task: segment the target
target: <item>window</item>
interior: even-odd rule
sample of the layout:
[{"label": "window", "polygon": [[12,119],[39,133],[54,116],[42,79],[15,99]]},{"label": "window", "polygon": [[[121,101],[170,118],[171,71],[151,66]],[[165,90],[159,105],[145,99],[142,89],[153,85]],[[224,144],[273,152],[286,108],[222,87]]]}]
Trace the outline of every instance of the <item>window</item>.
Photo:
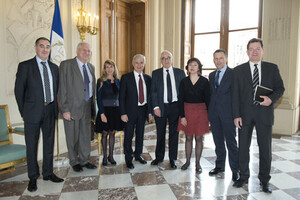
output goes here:
[{"label": "window", "polygon": [[191,57],[195,57],[199,58],[203,65],[203,75],[207,76],[211,71],[215,70],[215,66],[213,62],[213,53],[216,49],[221,48],[226,50],[228,54],[228,64],[230,67],[234,67],[248,60],[246,49],[247,42],[252,38],[261,36],[261,10],[262,0],[192,0],[192,10],[191,53]]}]

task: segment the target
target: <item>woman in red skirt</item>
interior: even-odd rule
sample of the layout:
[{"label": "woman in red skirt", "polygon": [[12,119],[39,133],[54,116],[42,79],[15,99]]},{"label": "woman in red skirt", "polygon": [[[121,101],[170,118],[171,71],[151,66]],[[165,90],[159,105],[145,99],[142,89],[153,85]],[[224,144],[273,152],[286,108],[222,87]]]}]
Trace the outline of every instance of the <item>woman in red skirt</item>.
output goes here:
[{"label": "woman in red skirt", "polygon": [[189,76],[183,79],[180,84],[179,91],[179,98],[180,116],[178,126],[178,131],[183,131],[186,135],[185,149],[186,153],[186,163],[180,169],[185,170],[190,166],[190,161],[193,145],[193,137],[196,141],[195,155],[196,153],[196,172],[201,173],[202,169],[200,165],[200,158],[202,153],[203,147],[203,135],[209,132],[209,123],[207,114],[207,110],[210,96],[210,92],[209,83],[207,79],[201,75],[202,69],[202,65],[200,61],[196,58],[192,58],[188,60],[186,68]]}]

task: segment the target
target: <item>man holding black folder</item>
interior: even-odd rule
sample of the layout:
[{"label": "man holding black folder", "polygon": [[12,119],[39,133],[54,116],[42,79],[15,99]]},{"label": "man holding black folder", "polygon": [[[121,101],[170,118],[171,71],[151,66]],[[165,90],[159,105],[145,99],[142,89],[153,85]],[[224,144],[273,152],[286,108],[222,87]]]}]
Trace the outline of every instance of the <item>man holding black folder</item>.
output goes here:
[{"label": "man holding black folder", "polygon": [[[274,104],[283,94],[285,89],[279,71],[278,66],[275,64],[262,61],[262,57],[264,52],[263,47],[263,40],[256,38],[252,38],[247,45],[247,54],[249,58],[249,61],[236,67],[233,71],[232,100],[232,104],[234,123],[239,132],[239,158],[240,178],[241,179],[233,184],[234,187],[241,187],[245,184],[247,184],[250,176],[249,167],[249,162],[250,158],[249,153],[249,149],[251,142],[253,128],[256,128],[257,141],[259,148],[259,172],[258,177],[263,191],[270,194],[272,191],[269,185],[271,164],[271,156],[272,126],[274,122]],[[273,90],[268,96],[259,96],[264,100],[261,102],[254,100],[254,95],[257,84]]]}]

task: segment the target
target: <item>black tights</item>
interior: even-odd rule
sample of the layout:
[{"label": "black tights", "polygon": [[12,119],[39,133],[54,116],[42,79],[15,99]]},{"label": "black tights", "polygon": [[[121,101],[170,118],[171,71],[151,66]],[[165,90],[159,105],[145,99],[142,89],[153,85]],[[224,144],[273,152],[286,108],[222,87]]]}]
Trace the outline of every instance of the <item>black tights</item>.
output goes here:
[{"label": "black tights", "polygon": [[[196,158],[196,167],[199,168],[200,166],[200,160],[203,148],[203,136],[201,135],[197,136],[195,136],[196,144],[195,150]],[[192,152],[193,144],[193,136],[190,136],[186,135],[185,149],[186,157],[186,163],[184,164],[187,168],[190,164],[190,161]]]},{"label": "black tights", "polygon": [[112,161],[113,159],[113,155],[115,140],[115,131],[114,130],[107,132],[108,131],[103,131],[102,133],[102,137],[101,141],[103,150],[103,158],[106,159],[107,159],[107,136],[109,136],[109,157]]}]

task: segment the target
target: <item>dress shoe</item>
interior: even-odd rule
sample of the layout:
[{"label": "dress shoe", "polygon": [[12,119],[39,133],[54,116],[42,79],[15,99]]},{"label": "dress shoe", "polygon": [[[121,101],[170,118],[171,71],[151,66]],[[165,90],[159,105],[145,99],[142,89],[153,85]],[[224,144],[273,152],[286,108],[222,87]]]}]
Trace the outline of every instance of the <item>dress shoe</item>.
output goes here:
[{"label": "dress shoe", "polygon": [[107,164],[107,158],[103,158],[102,163],[103,166],[107,166],[108,162]]},{"label": "dress shoe", "polygon": [[82,166],[82,167],[86,167],[88,169],[95,169],[98,167],[88,162],[87,163]]},{"label": "dress shoe", "polygon": [[201,166],[197,167],[196,165],[196,172],[198,173],[202,173],[202,167]]},{"label": "dress shoe", "polygon": [[72,167],[75,172],[82,172],[83,170],[83,169],[80,164],[79,164],[72,166]]},{"label": "dress shoe", "polygon": [[170,160],[170,164],[171,168],[176,169],[177,167],[175,163],[175,160]]},{"label": "dress shoe", "polygon": [[181,168],[181,170],[185,170],[189,167],[190,163],[186,162]]},{"label": "dress shoe", "polygon": [[43,176],[43,180],[48,181],[49,180],[55,183],[63,182],[65,180],[58,177],[53,173],[51,175],[44,177]]},{"label": "dress shoe", "polygon": [[109,156],[107,160],[108,160],[108,163],[109,161],[112,165],[116,165],[116,161],[113,159],[114,158]]},{"label": "dress shoe", "polygon": [[243,179],[240,178],[240,179],[233,184],[233,187],[239,188],[243,186],[243,185],[248,183],[248,178],[247,180]]},{"label": "dress shoe", "polygon": [[33,192],[37,190],[37,180],[35,179],[30,179],[27,190],[30,192]]},{"label": "dress shoe", "polygon": [[152,161],[151,164],[152,165],[157,165],[161,162],[163,162],[157,159],[156,159]]},{"label": "dress shoe", "polygon": [[272,190],[269,184],[270,183],[260,183],[260,184],[262,187],[263,192],[268,193],[272,193]]},{"label": "dress shoe", "polygon": [[216,167],[210,171],[209,174],[210,175],[216,175],[221,172],[224,172],[225,171],[224,168],[220,168]]},{"label": "dress shoe", "polygon": [[134,165],[133,165],[132,161],[127,161],[126,164],[127,168],[132,169],[134,169]]},{"label": "dress shoe", "polygon": [[135,160],[140,162],[142,164],[146,164],[147,163],[143,157],[141,156],[137,157],[135,157]]},{"label": "dress shoe", "polygon": [[236,172],[232,174],[232,181],[234,181],[235,182],[239,180],[240,178],[239,172]]}]

